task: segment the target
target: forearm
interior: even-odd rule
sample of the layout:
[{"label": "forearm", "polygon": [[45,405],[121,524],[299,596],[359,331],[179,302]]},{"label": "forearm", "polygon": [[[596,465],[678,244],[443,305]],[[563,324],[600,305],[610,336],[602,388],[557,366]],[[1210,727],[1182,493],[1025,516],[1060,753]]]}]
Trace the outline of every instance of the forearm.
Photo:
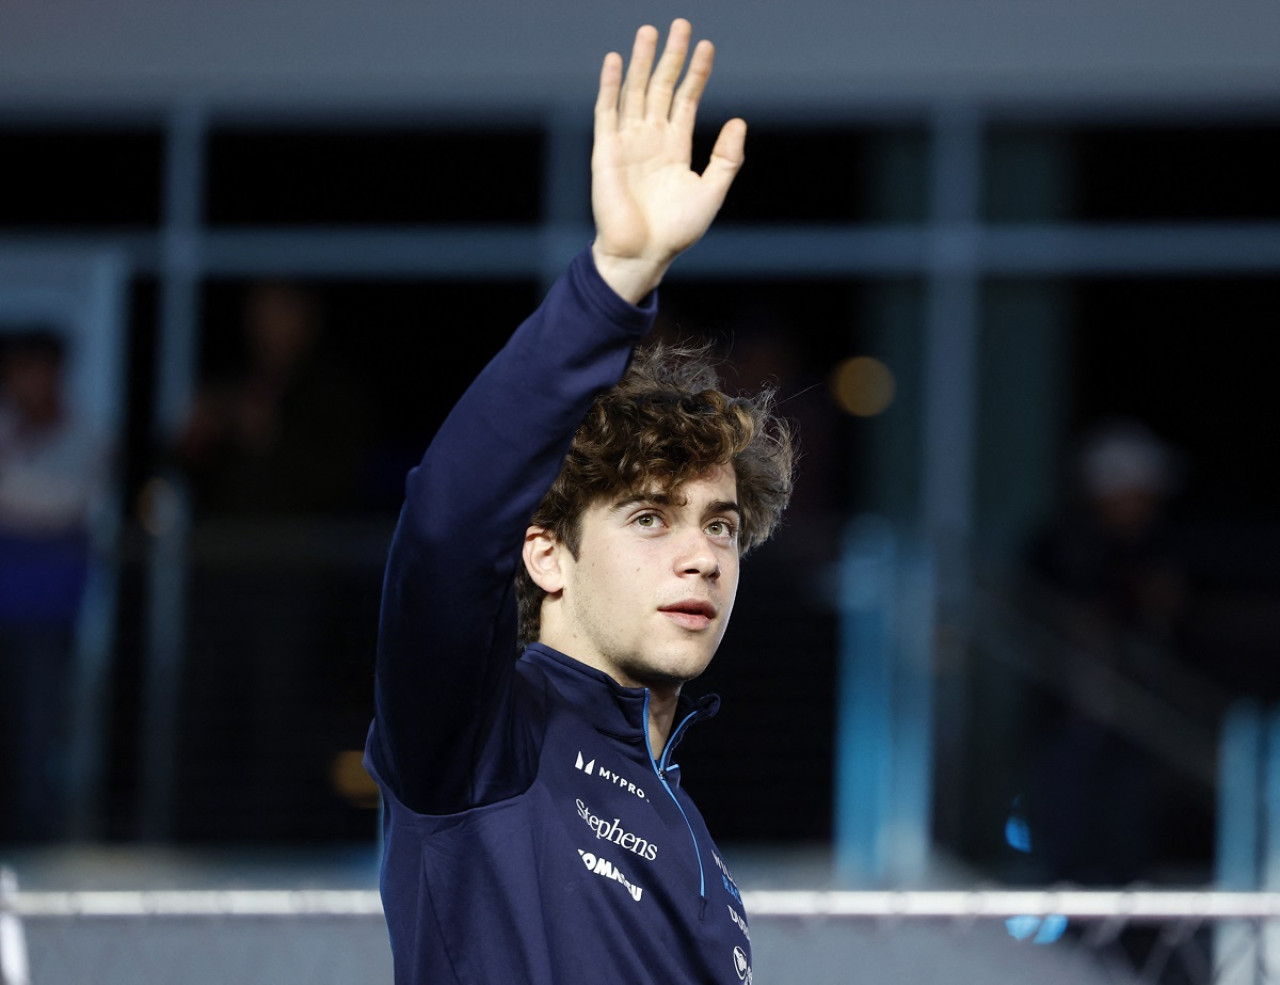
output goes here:
[{"label": "forearm", "polygon": [[466,741],[467,731],[479,728],[476,715],[511,668],[515,658],[513,580],[528,517],[558,473],[571,437],[595,394],[613,384],[624,370],[633,345],[652,323],[653,306],[641,310],[623,302],[601,279],[584,254],[471,386],[440,429],[419,466],[409,476],[405,503],[388,563],[379,641],[377,694],[380,738],[391,770],[402,774],[401,763],[437,762],[446,744]]}]

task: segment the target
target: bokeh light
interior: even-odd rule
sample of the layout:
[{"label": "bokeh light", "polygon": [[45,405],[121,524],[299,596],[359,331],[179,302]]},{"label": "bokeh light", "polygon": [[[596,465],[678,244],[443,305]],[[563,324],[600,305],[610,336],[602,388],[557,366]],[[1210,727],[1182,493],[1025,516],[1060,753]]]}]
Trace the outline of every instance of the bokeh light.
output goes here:
[{"label": "bokeh light", "polygon": [[885,363],[871,356],[850,357],[836,366],[831,378],[831,391],[836,402],[846,413],[860,417],[872,417],[884,412],[893,402],[896,391],[896,383],[893,373]]}]

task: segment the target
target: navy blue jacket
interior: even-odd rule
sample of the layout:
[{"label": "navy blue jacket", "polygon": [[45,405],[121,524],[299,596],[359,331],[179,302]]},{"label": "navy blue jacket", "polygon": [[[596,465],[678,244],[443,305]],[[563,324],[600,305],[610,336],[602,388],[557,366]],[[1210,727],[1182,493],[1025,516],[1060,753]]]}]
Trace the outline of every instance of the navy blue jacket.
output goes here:
[{"label": "navy blue jacket", "polygon": [[655,300],[635,308],[611,292],[584,251],[459,401],[410,478],[386,573],[377,662],[376,710],[365,761],[382,790],[385,804],[382,891],[399,985],[658,985],[738,985],[751,979],[749,932],[737,889],[670,757],[691,724],[716,712],[717,698],[683,699],[666,750],[648,749],[648,691],[620,686],[607,675],[539,643],[515,658],[514,577],[527,520],[558,472],[570,440],[595,395],[622,376],[634,344],[653,323]]}]

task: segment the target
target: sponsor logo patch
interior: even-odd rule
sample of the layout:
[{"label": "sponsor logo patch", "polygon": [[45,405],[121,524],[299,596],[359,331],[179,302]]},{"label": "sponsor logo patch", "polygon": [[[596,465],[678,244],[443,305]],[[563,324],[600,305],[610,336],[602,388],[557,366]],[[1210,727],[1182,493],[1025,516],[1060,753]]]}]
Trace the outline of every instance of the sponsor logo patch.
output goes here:
[{"label": "sponsor logo patch", "polygon": [[626,888],[634,901],[639,902],[643,892],[642,888],[631,883],[620,870],[613,865],[610,861],[593,853],[578,849],[579,853],[587,869],[603,877],[616,881]]},{"label": "sponsor logo patch", "polygon": [[752,985],[752,973],[748,958],[744,950],[740,947],[735,947],[733,954],[734,969],[739,979],[747,985]]},{"label": "sponsor logo patch", "polygon": [[575,763],[575,769],[596,777],[624,790],[642,800],[647,799],[645,791],[634,783],[603,766],[597,767],[595,758],[586,761],[582,752],[578,751]]},{"label": "sponsor logo patch", "polygon": [[658,854],[658,847],[651,842],[626,830],[621,826],[620,819],[616,817],[610,820],[598,816],[580,799],[576,799],[576,805],[578,814],[594,832],[597,839],[604,839],[648,861],[655,861]]},{"label": "sponsor logo patch", "polygon": [[728,911],[732,921],[743,933],[748,941],[750,941],[750,933],[745,918],[741,915],[731,906],[727,906]]},{"label": "sponsor logo patch", "polygon": [[733,880],[728,868],[721,858],[713,852],[712,857],[716,865],[721,872],[724,887],[731,897],[735,899],[741,907],[742,899],[736,884]]}]

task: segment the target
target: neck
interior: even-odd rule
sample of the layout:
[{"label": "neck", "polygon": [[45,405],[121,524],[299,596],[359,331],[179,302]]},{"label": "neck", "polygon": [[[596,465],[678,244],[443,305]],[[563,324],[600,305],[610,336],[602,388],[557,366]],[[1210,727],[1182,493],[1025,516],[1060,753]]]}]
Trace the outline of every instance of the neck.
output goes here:
[{"label": "neck", "polygon": [[679,684],[650,688],[648,729],[650,746],[656,760],[660,760],[673,727],[680,690]]}]

